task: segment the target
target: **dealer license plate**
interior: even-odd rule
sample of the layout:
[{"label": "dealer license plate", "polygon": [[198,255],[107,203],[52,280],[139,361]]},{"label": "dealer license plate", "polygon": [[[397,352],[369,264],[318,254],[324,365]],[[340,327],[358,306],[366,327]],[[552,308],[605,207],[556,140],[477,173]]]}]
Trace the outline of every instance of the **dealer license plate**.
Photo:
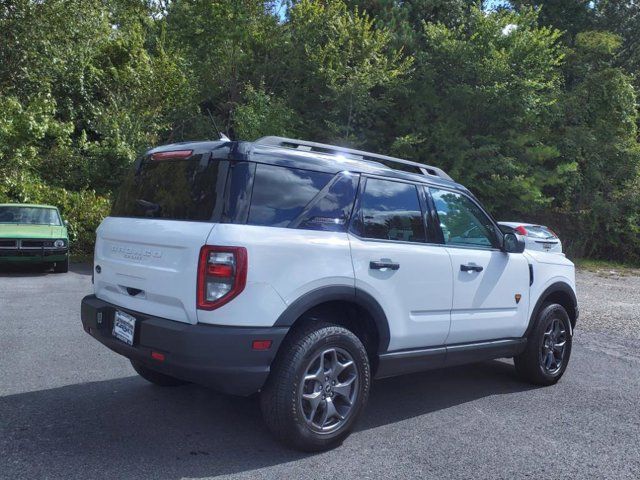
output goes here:
[{"label": "dealer license plate", "polygon": [[113,327],[113,336],[129,345],[133,345],[134,339],[136,319],[132,316],[116,309]]}]

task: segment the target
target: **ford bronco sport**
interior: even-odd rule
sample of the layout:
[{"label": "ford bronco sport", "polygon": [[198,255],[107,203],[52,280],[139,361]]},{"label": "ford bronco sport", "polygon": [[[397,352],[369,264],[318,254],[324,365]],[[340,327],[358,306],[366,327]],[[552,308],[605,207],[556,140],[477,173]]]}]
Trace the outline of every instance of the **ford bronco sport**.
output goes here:
[{"label": "ford bronco sport", "polygon": [[253,142],[219,141],[174,144],[152,149],[139,159],[123,185],[111,213],[98,228],[94,263],[94,294],[82,300],[82,321],[85,331],[112,350],[130,359],[134,369],[147,381],[164,386],[193,382],[231,394],[247,396],[259,392],[264,419],[273,434],[291,447],[311,451],[333,447],[348,435],[367,400],[372,379],[509,356],[523,380],[547,386],[559,381],[570,359],[573,329],[578,317],[573,264],[563,256],[524,250],[524,243],[513,234],[504,233],[471,193],[438,168],[362,151],[279,137],[266,137]]}]

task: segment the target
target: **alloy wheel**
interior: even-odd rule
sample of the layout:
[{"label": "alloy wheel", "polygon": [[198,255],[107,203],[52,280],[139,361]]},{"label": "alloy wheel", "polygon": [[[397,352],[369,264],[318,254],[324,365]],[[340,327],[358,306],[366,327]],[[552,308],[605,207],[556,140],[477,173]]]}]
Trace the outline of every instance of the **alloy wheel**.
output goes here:
[{"label": "alloy wheel", "polygon": [[567,337],[567,333],[562,321],[558,318],[552,318],[545,330],[539,356],[540,366],[544,373],[550,375],[556,375],[562,368],[566,349]]},{"label": "alloy wheel", "polygon": [[358,371],[353,357],[344,349],[336,347],[323,350],[310,361],[305,371],[301,384],[299,397],[301,409],[306,423],[312,430],[321,433],[329,433],[337,430],[348,421],[356,400],[358,389]]}]

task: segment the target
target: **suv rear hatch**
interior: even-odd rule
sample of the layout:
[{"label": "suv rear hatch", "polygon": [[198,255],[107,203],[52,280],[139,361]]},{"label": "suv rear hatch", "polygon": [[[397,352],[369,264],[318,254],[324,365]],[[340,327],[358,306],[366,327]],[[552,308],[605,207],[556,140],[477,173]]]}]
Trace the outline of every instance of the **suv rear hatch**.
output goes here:
[{"label": "suv rear hatch", "polygon": [[226,182],[230,166],[228,144],[207,144],[176,145],[152,151],[136,162],[134,170],[124,181],[111,213],[98,228],[95,255],[94,291],[98,298],[130,310],[195,325],[197,321],[196,290],[199,254],[222,211]]}]

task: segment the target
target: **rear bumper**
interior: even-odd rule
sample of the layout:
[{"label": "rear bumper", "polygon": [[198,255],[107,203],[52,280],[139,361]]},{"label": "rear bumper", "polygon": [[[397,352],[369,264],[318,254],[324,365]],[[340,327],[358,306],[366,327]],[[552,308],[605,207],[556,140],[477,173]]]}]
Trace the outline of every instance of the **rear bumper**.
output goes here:
[{"label": "rear bumper", "polygon": [[[288,331],[288,327],[233,327],[183,323],[134,312],[100,300],[93,294],[82,299],[81,317],[84,330],[108,348],[130,359],[141,362],[150,368],[171,376],[209,387],[225,393],[245,396],[256,392],[264,385],[270,370],[270,366],[281,343]],[[116,308],[132,315],[137,319],[133,346],[129,346],[112,336],[113,319]],[[270,350],[258,351],[252,349],[252,340],[272,340]],[[165,360],[161,362],[151,358],[151,351],[164,354]]]}]

